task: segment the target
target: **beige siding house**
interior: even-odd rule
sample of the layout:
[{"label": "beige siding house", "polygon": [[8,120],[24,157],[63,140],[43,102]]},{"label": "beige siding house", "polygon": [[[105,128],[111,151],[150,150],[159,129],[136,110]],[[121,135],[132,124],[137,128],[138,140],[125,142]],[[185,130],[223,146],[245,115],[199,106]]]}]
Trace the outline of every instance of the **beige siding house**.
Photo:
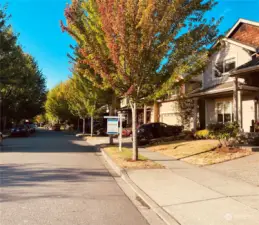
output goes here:
[{"label": "beige siding house", "polygon": [[[162,122],[172,125],[183,125],[181,120],[178,102],[179,93],[184,93],[194,100],[193,114],[189,119],[189,123],[186,128],[195,130],[205,128],[212,123],[224,123],[234,121],[238,121],[243,132],[254,132],[254,122],[259,120],[259,102],[258,104],[259,95],[259,22],[257,22],[240,19],[232,28],[224,38],[216,44],[220,50],[211,56],[210,61],[202,75],[195,78],[188,83],[184,84],[178,91],[174,91],[166,100],[156,102],[153,106],[148,106],[138,109],[138,119],[139,123],[152,122]],[[122,110],[124,106],[126,114],[126,99],[122,100]],[[128,112],[127,119],[130,124],[131,121],[130,112]]]},{"label": "beige siding house", "polygon": [[[217,43],[221,47],[219,51],[212,56],[209,64],[203,74],[202,83],[202,89],[196,93],[191,95],[191,97],[205,100],[205,125],[208,126],[209,124],[218,122],[223,123],[234,121],[238,121],[241,127],[244,132],[249,132],[253,131],[253,127],[254,121],[258,120],[258,107],[259,85],[259,71],[256,64],[259,44],[259,23],[242,19],[240,19],[221,42]],[[252,69],[254,71],[243,73],[239,76],[239,71],[244,67]]]},{"label": "beige siding house", "polygon": [[[188,93],[190,93],[195,90],[199,90],[201,86],[201,76],[200,76],[193,79],[187,83],[182,86],[178,91],[176,91],[165,100],[159,102],[158,106],[159,108],[158,110],[159,114],[157,120],[153,117],[155,117],[154,112],[154,108],[152,108],[151,113],[151,121],[153,122],[157,121],[165,123],[171,125],[184,125],[182,122],[181,115],[180,117],[181,111],[179,107],[179,101],[178,101],[180,92],[182,94],[188,95]],[[193,117],[190,117],[190,120],[188,124],[185,124],[185,128],[188,129],[192,129],[194,128]]]}]

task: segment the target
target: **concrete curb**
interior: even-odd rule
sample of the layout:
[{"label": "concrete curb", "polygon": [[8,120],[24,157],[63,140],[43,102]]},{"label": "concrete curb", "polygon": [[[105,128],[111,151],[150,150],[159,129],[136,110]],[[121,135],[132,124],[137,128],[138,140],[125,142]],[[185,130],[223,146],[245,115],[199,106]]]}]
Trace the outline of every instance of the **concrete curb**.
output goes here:
[{"label": "concrete curb", "polygon": [[3,135],[3,139],[5,139],[9,137],[11,135]]},{"label": "concrete curb", "polygon": [[126,170],[118,166],[111,158],[103,149],[100,149],[102,154],[104,158],[107,162],[118,175],[126,182],[141,199],[158,215],[167,225],[180,225],[180,223],[170,215],[161,207],[154,201],[143,191],[132,181],[128,175]]}]

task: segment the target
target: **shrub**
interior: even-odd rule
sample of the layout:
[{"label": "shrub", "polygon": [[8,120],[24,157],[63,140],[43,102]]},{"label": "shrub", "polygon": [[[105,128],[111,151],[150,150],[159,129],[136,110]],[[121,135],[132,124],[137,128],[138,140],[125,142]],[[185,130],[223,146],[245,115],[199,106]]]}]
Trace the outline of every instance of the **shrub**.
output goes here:
[{"label": "shrub", "polygon": [[253,144],[256,146],[259,146],[259,137],[255,137],[253,140]]},{"label": "shrub", "polygon": [[180,134],[183,130],[183,126],[179,126],[175,125],[170,127],[172,127],[172,132],[175,136],[176,135]]},{"label": "shrub", "polygon": [[239,132],[239,126],[237,122],[231,122],[233,123],[229,123],[223,124],[222,123],[210,124],[208,127],[208,129],[211,135],[218,139],[221,144],[221,146],[223,146],[227,147],[231,145],[231,141],[237,137]]},{"label": "shrub", "polygon": [[200,139],[208,139],[210,137],[210,133],[209,130],[205,129],[204,130],[200,130],[196,132],[195,133],[195,138]]}]

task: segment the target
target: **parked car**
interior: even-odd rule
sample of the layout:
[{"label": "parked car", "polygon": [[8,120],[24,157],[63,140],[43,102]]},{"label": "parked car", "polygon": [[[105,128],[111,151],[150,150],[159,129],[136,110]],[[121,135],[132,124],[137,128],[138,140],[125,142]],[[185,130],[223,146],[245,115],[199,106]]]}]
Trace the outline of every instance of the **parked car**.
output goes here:
[{"label": "parked car", "polygon": [[21,136],[28,137],[30,133],[30,131],[28,127],[29,126],[23,125],[19,125],[11,129],[11,136]]},{"label": "parked car", "polygon": [[56,124],[54,125],[53,125],[51,130],[58,131],[62,130],[60,129],[61,125],[60,124]]},{"label": "parked car", "polygon": [[137,138],[139,143],[149,143],[150,141],[150,140],[158,138],[174,136],[178,135],[182,132],[183,128],[182,126],[174,126],[168,125],[164,123],[148,123],[150,124],[145,124],[140,126],[137,130]]},{"label": "parked car", "polygon": [[25,126],[27,126],[30,133],[35,133],[36,132],[36,128],[34,124],[28,123],[26,123]]},{"label": "parked car", "polygon": [[2,145],[3,139],[3,135],[1,131],[0,133],[0,146]]},{"label": "parked car", "polygon": [[132,134],[132,128],[123,128],[122,132],[122,136],[125,137],[130,137]]}]

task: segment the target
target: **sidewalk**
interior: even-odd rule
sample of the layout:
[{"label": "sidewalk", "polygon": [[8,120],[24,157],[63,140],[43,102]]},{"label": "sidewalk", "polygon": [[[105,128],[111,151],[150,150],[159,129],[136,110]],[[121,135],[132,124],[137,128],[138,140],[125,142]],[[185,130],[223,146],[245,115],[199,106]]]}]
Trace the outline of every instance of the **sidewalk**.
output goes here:
[{"label": "sidewalk", "polygon": [[259,187],[231,178],[216,172],[211,171],[207,169],[194,166],[181,161],[175,160],[156,152],[152,152],[142,148],[139,148],[140,153],[152,160],[164,165],[166,169],[127,170],[129,178],[163,209],[169,213],[179,224],[186,225],[223,225],[227,224],[242,225],[255,225],[259,224]]}]

